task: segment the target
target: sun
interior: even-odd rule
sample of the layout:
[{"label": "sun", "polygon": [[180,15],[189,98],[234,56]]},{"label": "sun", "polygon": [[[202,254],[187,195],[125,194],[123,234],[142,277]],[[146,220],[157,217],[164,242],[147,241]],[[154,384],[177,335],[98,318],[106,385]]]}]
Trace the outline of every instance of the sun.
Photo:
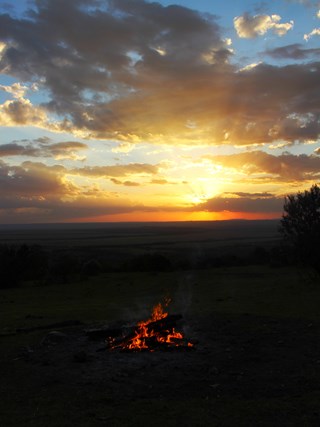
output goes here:
[{"label": "sun", "polygon": [[208,200],[220,194],[221,185],[211,178],[196,178],[192,183],[188,185],[188,191],[186,191],[185,198],[188,202],[194,205],[200,205],[204,203]]},{"label": "sun", "polygon": [[197,194],[192,194],[187,196],[189,200],[191,203],[196,205],[201,204],[205,202],[213,196],[208,193],[201,193]]}]

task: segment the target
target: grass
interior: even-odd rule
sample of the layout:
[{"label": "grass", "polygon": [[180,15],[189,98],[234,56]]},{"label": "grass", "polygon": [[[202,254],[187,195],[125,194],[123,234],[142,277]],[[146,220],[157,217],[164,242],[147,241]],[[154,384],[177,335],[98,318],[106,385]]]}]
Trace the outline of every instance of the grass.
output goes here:
[{"label": "grass", "polygon": [[176,311],[187,311],[193,314],[211,312],[260,314],[268,316],[302,318],[319,320],[319,305],[320,289],[315,282],[310,280],[307,273],[293,268],[284,268],[276,269],[264,266],[249,266],[185,272],[151,273],[114,273],[106,274],[80,282],[55,285],[41,286],[26,285],[19,288],[0,290],[0,297],[0,330],[12,330],[18,328],[27,328],[67,320],[79,320],[85,322],[97,322],[134,317],[148,312],[154,304],[168,296],[172,298],[171,310]]},{"label": "grass", "polygon": [[311,322],[320,320],[320,287],[317,282],[310,280],[306,272],[290,268],[275,269],[267,267],[251,266],[184,272],[156,273],[110,273],[81,282],[39,287],[27,285],[19,288],[0,290],[0,348],[3,355],[9,355],[19,347],[33,345],[39,342],[44,334],[43,330],[25,334],[15,334],[16,329],[43,326],[70,320],[77,320],[89,325],[107,323],[116,320],[147,319],[154,305],[168,296],[172,298],[169,311],[198,316],[204,316],[211,313],[226,315],[254,314],[279,319],[283,318],[306,319]]},{"label": "grass", "polygon": [[[110,273],[81,282],[40,287],[27,284],[19,288],[0,290],[0,344],[1,351],[0,364],[2,383],[0,387],[0,411],[4,426],[61,427],[75,425],[82,427],[101,425],[116,427],[137,427],[151,424],[155,427],[175,426],[178,418],[180,425],[196,427],[209,426],[247,426],[294,425],[297,418],[303,421],[299,425],[316,425],[314,409],[317,405],[319,393],[297,396],[293,402],[291,398],[250,400],[236,396],[231,399],[222,396],[212,399],[202,395],[197,398],[168,400],[164,399],[137,399],[116,404],[107,390],[97,387],[93,395],[76,384],[57,384],[53,381],[35,391],[32,378],[22,362],[14,360],[18,347],[39,343],[44,331],[8,336],[4,335],[19,328],[28,328],[68,320],[79,320],[88,324],[148,316],[152,305],[169,295],[172,299],[171,309],[175,312],[186,312],[191,315],[198,316],[214,313],[229,315],[249,314],[267,316],[273,319],[302,319],[312,322],[319,322],[320,285],[315,281],[311,281],[307,273],[293,268],[276,268],[253,266],[183,272],[153,273]],[[306,409],[309,413],[303,424]],[[255,424],[250,424],[251,419],[255,420]]]}]

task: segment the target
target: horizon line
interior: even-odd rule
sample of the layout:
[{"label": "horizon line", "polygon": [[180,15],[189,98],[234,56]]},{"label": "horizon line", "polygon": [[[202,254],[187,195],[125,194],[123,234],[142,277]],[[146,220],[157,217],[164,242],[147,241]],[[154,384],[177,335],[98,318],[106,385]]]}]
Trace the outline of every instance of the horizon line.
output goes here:
[{"label": "horizon line", "polygon": [[195,223],[199,224],[212,223],[219,223],[242,222],[271,222],[280,221],[281,217],[277,218],[269,218],[255,219],[239,218],[229,219],[195,220],[188,220],[154,221],[101,221],[67,222],[45,222],[23,223],[0,223],[0,227],[2,228],[7,226],[12,227],[46,226],[67,226],[69,225],[74,226],[97,225],[95,226],[103,225],[101,226],[110,225],[127,225],[150,224],[186,224]]}]

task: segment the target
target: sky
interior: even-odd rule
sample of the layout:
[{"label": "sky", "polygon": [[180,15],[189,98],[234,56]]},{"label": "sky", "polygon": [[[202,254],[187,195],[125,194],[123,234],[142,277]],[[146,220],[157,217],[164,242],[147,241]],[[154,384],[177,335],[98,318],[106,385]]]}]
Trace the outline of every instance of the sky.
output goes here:
[{"label": "sky", "polygon": [[151,2],[146,0],[18,0],[0,2],[0,224],[30,223],[130,221],[172,221],[281,218],[285,196],[307,189],[320,181],[320,1],[306,0],[237,1],[233,0],[188,0]]}]

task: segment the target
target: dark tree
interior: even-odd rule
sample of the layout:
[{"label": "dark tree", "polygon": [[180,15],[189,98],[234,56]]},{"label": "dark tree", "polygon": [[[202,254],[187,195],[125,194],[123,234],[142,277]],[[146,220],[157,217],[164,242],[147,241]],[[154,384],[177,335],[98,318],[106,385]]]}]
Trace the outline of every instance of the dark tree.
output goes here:
[{"label": "dark tree", "polygon": [[20,245],[0,245],[0,288],[7,288],[16,286],[21,282],[31,280],[38,281],[44,279],[47,272],[47,268],[48,262],[47,255],[41,247],[36,245],[30,246],[24,244]]},{"label": "dark tree", "polygon": [[313,185],[310,189],[303,192],[299,192],[295,195],[288,195],[285,200],[284,207],[284,213],[282,217],[280,230],[285,238],[293,247],[295,253],[299,261],[311,266],[320,272],[320,260],[319,256],[320,234],[320,189],[317,185]]}]

